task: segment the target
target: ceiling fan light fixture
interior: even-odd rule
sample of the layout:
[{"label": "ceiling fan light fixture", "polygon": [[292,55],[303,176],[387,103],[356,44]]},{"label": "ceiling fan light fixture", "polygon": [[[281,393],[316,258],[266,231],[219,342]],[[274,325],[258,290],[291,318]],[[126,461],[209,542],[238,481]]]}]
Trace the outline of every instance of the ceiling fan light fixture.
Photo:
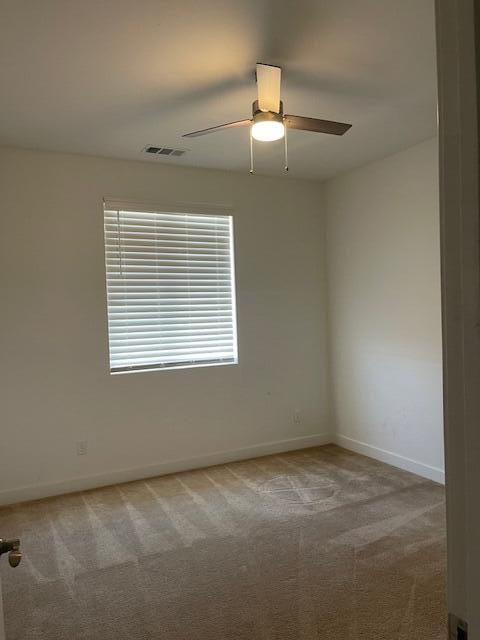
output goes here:
[{"label": "ceiling fan light fixture", "polygon": [[285,127],[283,121],[283,115],[272,112],[256,112],[253,117],[253,122],[251,131],[252,136],[255,140],[265,142],[279,140],[283,138],[285,134]]},{"label": "ceiling fan light fixture", "polygon": [[287,128],[341,136],[351,128],[351,124],[315,118],[284,114],[283,103],[280,98],[281,78],[282,71],[280,67],[257,62],[256,69],[257,91],[258,98],[252,103],[252,118],[227,123],[188,133],[183,136],[190,138],[197,137],[228,129],[242,127],[250,127],[250,173],[254,174],[253,157],[253,140],[268,142],[284,139],[285,159],[285,173],[288,168]]},{"label": "ceiling fan light fixture", "polygon": [[260,121],[252,125],[252,137],[256,140],[265,142],[279,140],[284,137],[285,131],[283,123],[272,121]]}]

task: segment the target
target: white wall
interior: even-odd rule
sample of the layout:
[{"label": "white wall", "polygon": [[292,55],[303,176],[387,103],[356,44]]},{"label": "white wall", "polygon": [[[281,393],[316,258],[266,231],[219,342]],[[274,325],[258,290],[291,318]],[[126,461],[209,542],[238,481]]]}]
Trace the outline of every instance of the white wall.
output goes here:
[{"label": "white wall", "polygon": [[[0,400],[2,423],[0,458],[0,502],[7,502],[245,456],[316,444],[327,440],[330,429],[326,334],[326,309],[322,217],[318,212],[319,187],[312,182],[194,169],[181,169],[158,164],[4,149],[0,151],[0,217],[1,363]],[[141,201],[197,201],[232,204],[234,208],[240,365],[111,376],[108,371],[102,208],[102,196]],[[76,456],[75,442],[88,439],[88,456]],[[293,424],[292,411],[301,410],[301,424]]]},{"label": "white wall", "polygon": [[327,249],[331,343],[331,361],[337,443],[438,480],[443,479],[442,366],[437,141],[433,139],[325,183],[325,201],[327,212]]}]

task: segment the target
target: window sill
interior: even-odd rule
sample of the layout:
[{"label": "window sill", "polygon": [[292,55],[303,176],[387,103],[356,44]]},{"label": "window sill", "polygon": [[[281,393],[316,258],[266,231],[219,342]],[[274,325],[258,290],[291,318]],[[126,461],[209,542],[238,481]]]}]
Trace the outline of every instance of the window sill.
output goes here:
[{"label": "window sill", "polygon": [[211,367],[226,366],[238,365],[238,358],[234,361],[228,362],[211,362],[190,364],[186,364],[166,366],[155,366],[144,368],[122,370],[114,371],[110,370],[109,374],[113,376],[138,373],[145,373],[191,369]]}]

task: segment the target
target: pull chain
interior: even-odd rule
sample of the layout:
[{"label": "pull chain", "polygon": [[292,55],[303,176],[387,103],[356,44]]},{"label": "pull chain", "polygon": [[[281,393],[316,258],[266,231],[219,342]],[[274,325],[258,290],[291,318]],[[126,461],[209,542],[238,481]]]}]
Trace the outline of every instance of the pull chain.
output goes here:
[{"label": "pull chain", "polygon": [[284,140],[285,160],[285,165],[284,170],[286,174],[289,171],[288,160],[288,151],[287,132],[287,127],[285,124],[284,133]]},{"label": "pull chain", "polygon": [[252,127],[250,127],[250,174],[253,175],[254,173],[254,169],[253,150],[253,144]]},{"label": "pull chain", "polygon": [[[287,174],[289,170],[288,161],[288,149],[287,128],[285,125],[284,140],[284,145],[285,163],[284,170]],[[254,173],[254,168],[253,147],[253,140],[252,131],[250,127],[250,170],[249,172],[252,176]]]}]

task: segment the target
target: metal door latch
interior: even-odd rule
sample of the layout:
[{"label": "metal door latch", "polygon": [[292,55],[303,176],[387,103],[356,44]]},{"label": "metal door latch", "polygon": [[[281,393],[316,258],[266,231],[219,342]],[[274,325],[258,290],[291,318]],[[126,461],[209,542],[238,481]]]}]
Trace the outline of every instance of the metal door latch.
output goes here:
[{"label": "metal door latch", "polygon": [[468,640],[468,625],[466,621],[453,614],[449,613],[449,640]]},{"label": "metal door latch", "polygon": [[8,540],[0,538],[0,556],[8,552],[8,559],[10,566],[14,568],[18,566],[22,558],[22,554],[20,550],[20,539],[10,539]]}]

